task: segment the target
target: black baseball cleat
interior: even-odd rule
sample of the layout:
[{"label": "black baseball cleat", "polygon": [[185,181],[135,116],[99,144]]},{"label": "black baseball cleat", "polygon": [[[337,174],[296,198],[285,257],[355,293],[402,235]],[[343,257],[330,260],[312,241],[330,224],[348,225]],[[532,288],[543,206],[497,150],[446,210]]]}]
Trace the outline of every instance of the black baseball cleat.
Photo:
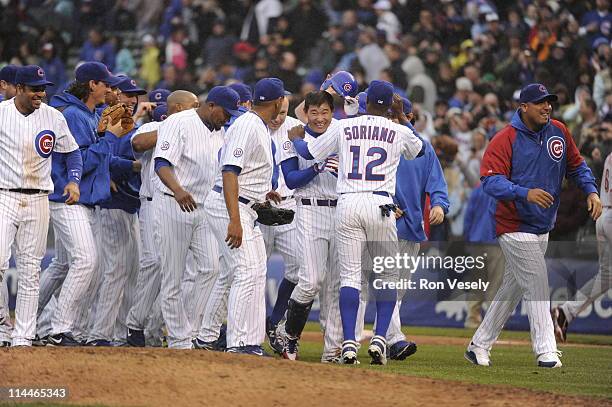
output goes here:
[{"label": "black baseball cleat", "polygon": [[561,342],[566,342],[567,336],[568,322],[565,313],[561,307],[557,307],[551,310],[551,315],[553,322],[554,326],[554,330],[556,338]]},{"label": "black baseball cleat", "polygon": [[197,337],[192,340],[192,342],[194,349],[213,351],[217,351],[217,341],[213,341],[207,342],[201,340]]},{"label": "black baseball cleat", "polygon": [[128,345],[132,347],[145,347],[145,339],[144,330],[131,329],[129,328],[128,327],[126,340]]},{"label": "black baseball cleat", "polygon": [[235,353],[249,355],[264,357],[270,357],[272,356],[265,352],[261,346],[257,345],[245,345],[247,346],[242,346],[227,348],[226,353]]},{"label": "black baseball cleat", "polygon": [[49,335],[48,338],[47,346],[70,347],[76,347],[81,346],[81,343],[74,338],[71,333],[62,333],[53,335]]},{"label": "black baseball cleat", "polygon": [[270,346],[275,353],[281,355],[283,354],[283,344],[276,332],[277,328],[277,324],[273,324],[269,316],[266,320],[266,332]]},{"label": "black baseball cleat", "polygon": [[387,347],[387,355],[389,359],[394,360],[404,360],[408,357],[414,354],[417,350],[417,346],[415,343],[403,340]]},{"label": "black baseball cleat", "polygon": [[41,337],[37,334],[32,342],[32,346],[38,347],[47,346],[49,335]]},{"label": "black baseball cleat", "polygon": [[111,347],[112,345],[110,341],[102,339],[93,339],[95,340],[88,341],[85,346],[104,347]]},{"label": "black baseball cleat", "polygon": [[11,342],[9,341],[0,341],[0,348],[7,347],[7,348],[11,346]]}]

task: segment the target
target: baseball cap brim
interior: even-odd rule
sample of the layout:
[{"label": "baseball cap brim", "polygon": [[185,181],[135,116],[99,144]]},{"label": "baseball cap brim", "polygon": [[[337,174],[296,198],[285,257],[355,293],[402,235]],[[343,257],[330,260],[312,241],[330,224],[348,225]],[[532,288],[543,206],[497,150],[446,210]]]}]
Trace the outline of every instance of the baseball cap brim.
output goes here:
[{"label": "baseball cap brim", "polygon": [[43,79],[42,80],[27,82],[29,83],[23,83],[27,86],[51,86],[55,85],[54,83]]},{"label": "baseball cap brim", "polygon": [[555,94],[548,94],[532,102],[533,103],[539,103],[545,100],[547,100],[555,102],[558,100],[558,96]]},{"label": "baseball cap brim", "polygon": [[120,77],[111,75],[108,77],[101,81],[105,83],[106,83],[111,87],[116,87],[125,79],[124,77]]},{"label": "baseball cap brim", "polygon": [[237,117],[243,114],[244,113],[239,110],[235,109],[231,109],[223,108],[227,113],[234,117]]}]

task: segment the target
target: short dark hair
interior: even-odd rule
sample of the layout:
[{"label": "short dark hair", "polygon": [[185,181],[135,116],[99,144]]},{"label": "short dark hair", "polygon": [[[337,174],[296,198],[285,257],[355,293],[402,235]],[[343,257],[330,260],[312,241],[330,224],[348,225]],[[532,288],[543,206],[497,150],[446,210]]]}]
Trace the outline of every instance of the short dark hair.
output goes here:
[{"label": "short dark hair", "polygon": [[327,103],[331,111],[335,110],[334,109],[334,102],[333,98],[331,94],[325,91],[319,90],[321,91],[314,91],[307,94],[305,98],[304,105],[304,111],[307,112],[310,106],[315,106],[317,107]]},{"label": "short dark hair", "polygon": [[89,87],[89,82],[81,82],[74,80],[68,87],[66,91],[76,97],[80,100],[84,102],[87,100],[91,92],[90,85]]}]

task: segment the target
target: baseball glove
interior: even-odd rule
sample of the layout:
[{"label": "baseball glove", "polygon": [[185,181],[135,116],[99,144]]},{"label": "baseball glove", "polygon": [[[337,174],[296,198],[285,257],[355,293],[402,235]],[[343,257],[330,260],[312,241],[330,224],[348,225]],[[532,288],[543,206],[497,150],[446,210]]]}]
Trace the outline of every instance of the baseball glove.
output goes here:
[{"label": "baseball glove", "polygon": [[295,212],[293,210],[275,207],[271,205],[269,201],[262,203],[254,204],[252,207],[258,214],[257,222],[264,225],[271,226],[276,226],[288,224],[293,221]]},{"label": "baseball glove", "polygon": [[120,120],[124,134],[130,132],[135,126],[131,111],[124,103],[120,103],[106,107],[102,113],[102,115],[98,125],[98,132],[105,132],[108,125],[116,125]]}]

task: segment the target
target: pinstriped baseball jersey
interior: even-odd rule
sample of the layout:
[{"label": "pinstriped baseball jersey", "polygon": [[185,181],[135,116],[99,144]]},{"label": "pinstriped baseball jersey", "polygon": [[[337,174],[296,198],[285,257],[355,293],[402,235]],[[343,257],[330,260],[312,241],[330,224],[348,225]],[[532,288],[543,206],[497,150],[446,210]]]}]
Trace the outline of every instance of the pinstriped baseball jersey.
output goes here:
[{"label": "pinstriped baseball jersey", "polygon": [[[276,147],[276,156],[275,154],[276,163],[280,165],[283,160],[282,145],[289,140],[287,138],[287,133],[290,128],[303,124],[299,120],[291,117],[286,117],[284,123],[276,130],[271,130],[271,135]],[[276,190],[283,197],[289,196],[293,194],[293,190],[289,189],[286,185],[282,171],[279,172],[278,186]]]},{"label": "pinstriped baseball jersey", "polygon": [[[260,117],[252,112],[247,112],[238,118],[228,129],[226,140],[221,153],[221,167],[228,165],[237,166],[242,168],[238,178],[240,196],[260,202],[265,201],[265,196],[271,189],[273,169],[272,142],[269,129]],[[221,170],[218,170],[215,185],[223,186]]]},{"label": "pinstriped baseball jersey", "polygon": [[14,98],[0,105],[0,188],[10,189],[14,188],[39,189],[53,191],[53,183],[51,177],[51,156],[52,152],[66,153],[77,150],[79,147],[70,131],[63,115],[58,111],[43,103],[40,108],[26,116],[19,112],[14,103]]},{"label": "pinstriped baseball jersey", "polygon": [[[337,194],[336,190],[338,178],[330,172],[326,171],[316,176],[306,185],[295,190],[293,195],[297,198],[312,198],[333,199],[337,198]],[[298,155],[293,145],[289,140],[286,131],[283,136],[283,140],[281,144],[281,151],[280,158],[281,162],[294,157],[298,157],[298,168],[301,169],[309,168],[316,163],[325,160],[307,160]],[[304,140],[310,145],[317,139],[306,132]],[[330,128],[339,122],[335,119],[331,120]],[[288,130],[296,125],[291,125]],[[297,124],[303,124],[299,120]]]},{"label": "pinstriped baseball jersey", "polygon": [[407,159],[414,159],[422,148],[422,143],[409,128],[395,123],[381,116],[365,115],[353,118],[341,120],[332,124],[328,130],[314,141],[308,143],[311,155],[317,160],[321,160],[336,152],[339,154],[339,171],[337,190],[338,194],[356,192],[384,191],[390,194],[395,193],[396,172],[401,154]]},{"label": "pinstriped baseball jersey", "polygon": [[605,163],[601,186],[600,196],[601,200],[603,206],[608,206],[608,207],[612,205],[612,169],[612,152],[607,157]]},{"label": "pinstriped baseball jersey", "polygon": [[[223,142],[224,131],[211,131],[206,127],[194,108],[170,116],[158,127],[158,138],[153,158],[165,158],[173,165],[175,176],[182,187],[191,194],[197,203],[203,203],[213,184],[214,176],[217,170],[217,153]],[[155,182],[155,187],[163,193],[171,194],[170,190],[161,182]]]},{"label": "pinstriped baseball jersey", "polygon": [[[140,197],[152,197],[155,189],[153,182],[154,178],[152,160],[154,149],[153,149],[140,153],[134,152],[135,157],[140,161],[142,166],[140,174],[141,178]],[[132,141],[137,135],[158,130],[162,122],[155,122],[146,123],[139,127],[132,136]]]}]

